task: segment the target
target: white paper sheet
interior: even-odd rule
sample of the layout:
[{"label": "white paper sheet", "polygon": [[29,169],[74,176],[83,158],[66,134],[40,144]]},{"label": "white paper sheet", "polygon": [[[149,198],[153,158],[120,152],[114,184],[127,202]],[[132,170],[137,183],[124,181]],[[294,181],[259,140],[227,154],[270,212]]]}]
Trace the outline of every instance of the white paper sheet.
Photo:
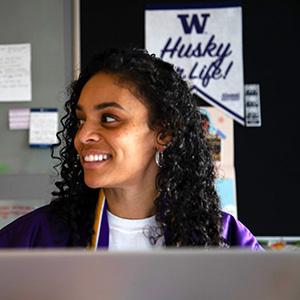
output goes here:
[{"label": "white paper sheet", "polygon": [[0,101],[4,102],[11,101],[32,101],[31,80],[31,44],[11,44],[9,45],[0,45]]},{"label": "white paper sheet", "polygon": [[31,109],[30,116],[29,142],[31,147],[45,147],[50,146],[54,144],[57,144],[58,140],[57,139],[56,134],[58,130],[58,109],[51,109],[43,108],[41,109]]}]

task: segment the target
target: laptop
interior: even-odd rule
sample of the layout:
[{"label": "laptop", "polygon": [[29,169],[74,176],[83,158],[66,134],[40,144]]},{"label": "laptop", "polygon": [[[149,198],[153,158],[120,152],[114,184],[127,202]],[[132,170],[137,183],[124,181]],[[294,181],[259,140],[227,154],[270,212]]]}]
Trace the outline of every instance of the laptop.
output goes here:
[{"label": "laptop", "polygon": [[33,300],[37,299],[46,300],[80,300],[84,299],[119,300],[152,300],[156,299],[173,300],[213,300],[217,299],[232,300],[256,300],[260,299],[275,300],[300,300],[300,253],[294,252],[253,252],[237,250],[218,250],[172,249],[170,250],[157,250],[145,252],[114,252],[102,251],[90,252],[82,250],[26,250],[0,251],[0,298],[4,300]]}]

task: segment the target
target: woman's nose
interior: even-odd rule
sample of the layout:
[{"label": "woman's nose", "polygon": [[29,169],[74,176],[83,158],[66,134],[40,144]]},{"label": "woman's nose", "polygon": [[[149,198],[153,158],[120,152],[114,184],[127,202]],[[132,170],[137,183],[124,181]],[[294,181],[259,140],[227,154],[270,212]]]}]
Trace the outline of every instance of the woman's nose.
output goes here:
[{"label": "woman's nose", "polygon": [[81,125],[81,127],[77,132],[77,136],[81,143],[85,144],[89,143],[98,142],[101,138],[101,136],[98,130],[93,125],[88,123],[89,122],[85,122],[85,123]]}]

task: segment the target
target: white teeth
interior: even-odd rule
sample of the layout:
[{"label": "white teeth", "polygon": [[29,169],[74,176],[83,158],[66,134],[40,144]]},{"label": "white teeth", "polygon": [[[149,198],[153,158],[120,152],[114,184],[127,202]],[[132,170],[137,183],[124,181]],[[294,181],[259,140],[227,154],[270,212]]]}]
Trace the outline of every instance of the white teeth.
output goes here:
[{"label": "white teeth", "polygon": [[109,155],[107,154],[102,154],[96,155],[98,154],[92,155],[93,154],[85,156],[84,157],[84,161],[88,162],[101,161],[107,160],[109,157]]}]

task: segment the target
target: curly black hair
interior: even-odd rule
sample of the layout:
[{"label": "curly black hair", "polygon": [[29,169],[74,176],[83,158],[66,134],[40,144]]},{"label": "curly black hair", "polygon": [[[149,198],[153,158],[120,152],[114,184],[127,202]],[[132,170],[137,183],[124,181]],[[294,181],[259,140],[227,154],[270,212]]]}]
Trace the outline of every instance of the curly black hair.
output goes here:
[{"label": "curly black hair", "polygon": [[219,199],[215,189],[215,171],[209,147],[201,127],[201,115],[191,93],[188,85],[176,72],[173,65],[169,64],[141,49],[112,49],[95,56],[82,72],[79,77],[70,87],[70,98],[65,104],[66,113],[61,122],[63,129],[59,132],[60,150],[59,164],[60,180],[55,183],[57,190],[52,193],[54,197],[51,206],[67,223],[71,232],[70,246],[87,246],[92,237],[96,203],[98,198],[99,190],[90,188],[84,183],[83,172],[74,145],[74,139],[77,129],[77,121],[75,110],[83,87],[92,76],[100,72],[116,75],[121,83],[127,83],[134,86],[134,92],[149,110],[149,128],[160,128],[160,137],[171,135],[172,139],[163,153],[163,160],[156,179],[156,185],[158,192],[158,196],[154,201],[156,220],[160,227],[160,234],[156,232],[151,235],[150,239],[154,244],[162,234],[166,246],[222,246],[221,228],[222,222]]}]

